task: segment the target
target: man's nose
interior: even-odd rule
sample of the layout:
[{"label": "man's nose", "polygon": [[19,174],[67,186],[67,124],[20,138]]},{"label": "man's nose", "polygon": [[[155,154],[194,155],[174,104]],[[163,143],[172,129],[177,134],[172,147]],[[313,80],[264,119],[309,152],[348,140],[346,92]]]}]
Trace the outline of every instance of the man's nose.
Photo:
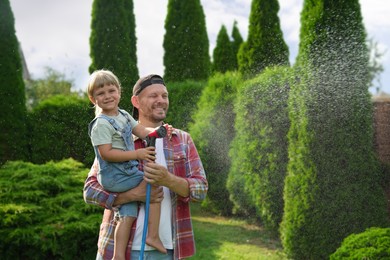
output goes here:
[{"label": "man's nose", "polygon": [[162,103],[167,101],[166,100],[163,96],[162,96],[158,96],[157,101]]}]

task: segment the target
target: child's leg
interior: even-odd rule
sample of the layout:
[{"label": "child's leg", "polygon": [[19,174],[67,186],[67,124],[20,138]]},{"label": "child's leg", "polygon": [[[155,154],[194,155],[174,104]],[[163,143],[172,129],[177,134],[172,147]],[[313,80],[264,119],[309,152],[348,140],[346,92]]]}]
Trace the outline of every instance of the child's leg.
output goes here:
[{"label": "child's leg", "polygon": [[155,248],[162,253],[167,253],[167,251],[160,239],[159,236],[159,231],[160,213],[161,203],[151,203],[150,206],[149,214],[148,229],[148,234],[146,240],[146,244]]},{"label": "child's leg", "polygon": [[127,216],[123,216],[125,217],[120,217],[120,218],[117,223],[114,236],[114,250],[113,259],[116,260],[125,260],[125,255],[130,235],[131,228],[133,223],[135,219],[135,217]]}]

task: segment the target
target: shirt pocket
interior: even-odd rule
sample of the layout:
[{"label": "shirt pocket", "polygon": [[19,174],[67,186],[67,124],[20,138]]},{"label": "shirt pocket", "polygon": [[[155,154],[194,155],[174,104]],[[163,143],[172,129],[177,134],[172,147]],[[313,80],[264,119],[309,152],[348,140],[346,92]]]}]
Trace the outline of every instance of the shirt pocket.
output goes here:
[{"label": "shirt pocket", "polygon": [[187,157],[186,153],[182,150],[181,150],[174,153],[174,173],[176,176],[185,177],[186,177],[186,167]]}]

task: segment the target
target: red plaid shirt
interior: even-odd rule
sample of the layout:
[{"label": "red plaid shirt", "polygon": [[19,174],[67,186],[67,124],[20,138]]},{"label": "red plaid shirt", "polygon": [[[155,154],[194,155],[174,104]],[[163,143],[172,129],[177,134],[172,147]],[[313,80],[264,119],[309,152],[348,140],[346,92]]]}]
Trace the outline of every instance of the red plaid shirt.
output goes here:
[{"label": "red plaid shirt", "polygon": [[[190,196],[185,198],[171,192],[172,206],[173,229],[174,259],[181,259],[193,256],[195,253],[195,245],[190,213],[189,201],[201,201],[205,199],[207,193],[208,187],[204,169],[193,141],[189,134],[181,130],[175,129],[172,134],[171,141],[167,138],[163,139],[164,152],[168,171],[187,180],[190,191]],[[102,255],[104,259],[112,259],[114,246],[114,233],[116,224],[112,207],[117,194],[105,191],[100,185],[97,180],[98,164],[96,159],[86,179],[84,187],[84,199],[87,203],[99,205],[105,208],[98,241],[98,252]],[[130,239],[126,253],[126,259],[130,259],[130,254],[136,223],[134,223]],[[144,143],[139,139],[135,141],[135,149],[144,147]],[[140,163],[140,171],[144,166]]]}]

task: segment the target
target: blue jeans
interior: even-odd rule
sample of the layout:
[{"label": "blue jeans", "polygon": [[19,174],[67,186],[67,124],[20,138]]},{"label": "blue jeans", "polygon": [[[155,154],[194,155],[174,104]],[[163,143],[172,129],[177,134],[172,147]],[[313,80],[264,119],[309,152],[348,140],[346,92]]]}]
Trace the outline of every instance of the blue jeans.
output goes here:
[{"label": "blue jeans", "polygon": [[[173,250],[169,250],[168,248],[167,253],[168,254],[164,254],[156,250],[148,251],[144,251],[144,260],[173,260]],[[140,256],[140,251],[138,250],[132,250],[131,253],[131,259],[134,260],[138,260]]]}]

